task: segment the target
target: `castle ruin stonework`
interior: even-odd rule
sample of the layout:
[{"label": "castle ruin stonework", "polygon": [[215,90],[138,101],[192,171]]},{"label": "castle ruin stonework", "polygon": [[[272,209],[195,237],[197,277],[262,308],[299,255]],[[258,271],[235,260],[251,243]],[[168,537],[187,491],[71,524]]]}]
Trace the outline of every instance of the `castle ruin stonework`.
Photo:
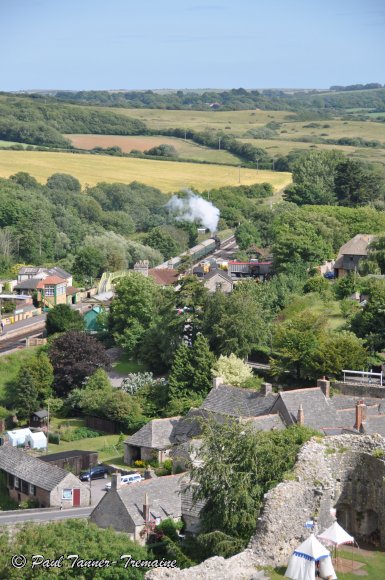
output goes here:
[{"label": "castle ruin stonework", "polygon": [[181,571],[173,570],[153,570],[146,575],[147,580],[183,578],[197,580],[207,572],[207,578],[226,580],[257,578],[257,568],[261,566],[277,566],[286,565],[292,552],[311,532],[305,528],[305,522],[311,519],[315,521],[315,534],[320,533],[332,523],[331,508],[336,508],[338,522],[359,541],[364,541],[385,550],[385,439],[379,435],[340,435],[329,437],[314,437],[302,447],[295,467],[289,479],[279,484],[265,495],[264,508],[256,524],[256,531],[249,544],[248,549],[230,559],[212,558],[195,567]]}]

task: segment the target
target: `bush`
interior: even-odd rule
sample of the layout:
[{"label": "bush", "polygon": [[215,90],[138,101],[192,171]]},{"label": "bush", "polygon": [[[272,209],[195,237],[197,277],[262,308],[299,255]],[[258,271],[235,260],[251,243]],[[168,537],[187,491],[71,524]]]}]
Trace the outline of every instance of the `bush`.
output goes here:
[{"label": "bush", "polygon": [[169,518],[162,521],[156,528],[156,532],[161,532],[165,536],[169,538],[174,541],[178,541],[179,536],[178,532],[183,526],[183,522],[180,521],[176,522],[171,518]]},{"label": "bush", "polygon": [[376,448],[372,453],[372,455],[373,457],[382,459],[385,458],[385,452],[384,450],[380,448]]},{"label": "bush", "polygon": [[145,462],[141,460],[135,460],[134,462],[134,466],[138,468],[144,468],[145,466]]},{"label": "bush", "polygon": [[166,459],[163,463],[163,468],[166,472],[167,470],[167,474],[171,474],[172,473],[172,469],[173,463],[172,459]]},{"label": "bush", "polygon": [[60,434],[58,433],[50,433],[49,431],[48,436],[48,442],[51,443],[59,445],[60,443]]},{"label": "bush", "polygon": [[75,441],[88,438],[92,438],[101,436],[100,432],[92,430],[86,427],[79,427],[73,430],[71,429],[66,429],[61,433],[61,437],[63,441]]}]

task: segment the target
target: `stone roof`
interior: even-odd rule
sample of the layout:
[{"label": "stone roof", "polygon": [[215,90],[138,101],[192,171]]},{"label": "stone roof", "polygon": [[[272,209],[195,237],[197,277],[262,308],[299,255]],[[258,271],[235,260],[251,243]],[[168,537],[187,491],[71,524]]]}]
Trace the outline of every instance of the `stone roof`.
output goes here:
[{"label": "stone roof", "polygon": [[48,417],[48,411],[43,409],[44,410],[39,410],[32,413],[33,416],[37,416],[40,420],[41,419]]},{"label": "stone roof", "polygon": [[370,435],[377,434],[381,435],[385,438],[385,414],[380,414],[376,415],[371,415],[367,417],[364,429],[364,433]]},{"label": "stone roof", "polygon": [[32,456],[20,449],[7,445],[0,447],[0,468],[6,472],[32,484],[44,490],[51,491],[69,475],[69,472],[61,468],[44,462],[39,459]]},{"label": "stone roof", "polygon": [[199,451],[203,443],[203,439],[192,439],[190,440],[175,446],[171,449],[170,453],[170,457],[175,461],[184,461],[187,466],[191,462],[196,464],[201,463],[199,459]]},{"label": "stone roof", "polygon": [[133,445],[141,447],[146,447],[154,449],[165,449],[172,446],[172,435],[175,427],[181,417],[176,417],[159,419],[155,419],[149,422],[131,436],[126,439],[125,443],[129,445]]},{"label": "stone roof", "polygon": [[72,276],[72,275],[64,270],[60,267],[59,266],[55,266],[51,268],[46,271],[51,275],[56,275],[62,278],[66,278],[65,279],[73,277]]},{"label": "stone roof", "polygon": [[36,289],[38,284],[42,281],[41,280],[40,278],[29,278],[18,283],[14,288],[16,290],[32,290]]},{"label": "stone roof", "polygon": [[203,500],[198,500],[194,499],[194,488],[198,485],[186,480],[182,482],[182,484],[181,507],[182,511],[182,515],[199,518],[201,511],[205,505],[206,502]]},{"label": "stone roof", "polygon": [[258,392],[251,389],[247,389],[225,385],[221,385],[212,388],[208,395],[202,404],[200,408],[209,411],[230,416],[241,417],[254,417],[268,414],[270,410],[277,398],[277,394],[269,394],[265,396]]},{"label": "stone roof", "polygon": [[217,276],[222,278],[226,281],[232,284],[234,283],[232,278],[224,271],[219,269],[214,269],[204,276],[204,281],[206,281]]},{"label": "stone roof", "polygon": [[240,422],[245,422],[250,423],[255,430],[268,431],[280,429],[284,429],[285,425],[282,419],[279,414],[267,414],[269,415],[264,415],[257,417],[246,418],[246,419],[242,418]]},{"label": "stone roof", "polygon": [[186,416],[181,418],[175,426],[174,430],[173,430],[171,439],[172,443],[177,445],[185,442],[197,437],[202,433],[203,421],[208,418],[209,412],[202,409],[191,408],[188,412]]},{"label": "stone roof", "polygon": [[375,237],[375,236],[367,234],[358,234],[355,236],[341,247],[339,251],[338,258],[342,255],[351,255],[366,256],[368,252],[368,247]]},{"label": "stone roof", "polygon": [[[336,411],[331,402],[331,399],[327,399],[319,387],[312,388],[298,389],[290,391],[283,391],[278,394],[278,398],[271,411],[277,412],[281,400],[286,409],[289,419],[288,425],[296,423],[298,410],[301,404],[304,412],[304,424],[315,429],[321,429],[324,427],[338,427],[339,422]],[[286,423],[286,417],[284,419]]]},{"label": "stone roof", "polygon": [[181,518],[181,475],[171,475],[146,480],[125,486],[115,492],[112,489],[110,493],[115,493],[117,494],[136,526],[144,525],[143,510],[143,506],[145,498],[145,494],[148,494],[150,509],[150,517],[154,519],[158,517],[165,519],[169,517],[176,518]]}]

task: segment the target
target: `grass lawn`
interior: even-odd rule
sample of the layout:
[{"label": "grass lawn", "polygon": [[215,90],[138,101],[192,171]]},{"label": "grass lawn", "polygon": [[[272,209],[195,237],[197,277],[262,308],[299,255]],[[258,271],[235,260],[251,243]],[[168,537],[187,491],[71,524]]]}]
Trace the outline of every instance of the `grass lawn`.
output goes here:
[{"label": "grass lawn", "polygon": [[[106,155],[96,155],[27,151],[0,150],[0,177],[7,177],[20,171],[25,171],[31,174],[39,181],[44,183],[51,174],[58,172],[68,173],[79,179],[82,184],[94,185],[99,182],[112,182],[129,183],[136,181],[158,188],[164,192],[170,193],[190,187],[195,188],[199,191],[230,185],[235,186],[239,184],[239,172],[238,167],[227,165],[215,165],[114,157]],[[242,168],[241,173],[241,181],[243,185],[267,182],[271,183],[274,189],[278,190],[287,185],[291,182],[291,174],[279,172]]]},{"label": "grass lawn", "polygon": [[[369,551],[365,550],[361,552],[360,550],[355,550],[354,559],[357,562],[361,562],[365,564],[360,570],[366,573],[363,577],[374,580],[379,580],[385,577],[384,573],[385,567],[385,553],[378,551]],[[282,567],[274,570],[268,569],[268,572],[272,580],[282,579],[286,570],[286,567]],[[343,573],[337,571],[338,580],[356,580],[361,576],[350,572]],[[352,558],[350,550],[342,550],[338,552],[339,557],[344,558],[350,562]]]},{"label": "grass lawn", "polygon": [[69,139],[76,148],[89,150],[95,147],[101,147],[105,148],[113,146],[117,146],[121,148],[123,152],[128,153],[135,149],[143,152],[156,146],[163,144],[167,144],[173,146],[181,159],[192,159],[198,161],[203,161],[235,165],[239,165],[241,162],[238,157],[225,150],[217,150],[196,144],[194,142],[175,137],[157,136],[133,136],[111,135],[69,134],[64,136]]},{"label": "grass lawn", "polygon": [[6,384],[15,380],[22,364],[32,358],[35,354],[38,347],[33,347],[28,349],[24,349],[8,355],[0,357],[0,404],[5,404],[6,388]]},{"label": "grass lawn", "polygon": [[317,293],[310,293],[303,296],[300,296],[296,298],[284,309],[280,315],[283,319],[288,319],[305,310],[325,318],[327,322],[327,325],[332,331],[340,327],[346,322],[341,314],[339,301],[333,300],[329,300],[324,302]]},{"label": "grass lawn", "polygon": [[122,359],[113,365],[113,370],[118,373],[122,375],[126,375],[130,373],[134,373],[145,372],[146,370],[142,364],[132,360]]},{"label": "grass lawn", "polygon": [[61,441],[59,445],[50,443],[48,447],[48,453],[55,453],[73,450],[97,451],[99,460],[100,462],[104,462],[113,459],[111,458],[123,457],[123,451],[120,456],[117,446],[120,435],[102,435],[102,436],[74,441],[69,442]]}]

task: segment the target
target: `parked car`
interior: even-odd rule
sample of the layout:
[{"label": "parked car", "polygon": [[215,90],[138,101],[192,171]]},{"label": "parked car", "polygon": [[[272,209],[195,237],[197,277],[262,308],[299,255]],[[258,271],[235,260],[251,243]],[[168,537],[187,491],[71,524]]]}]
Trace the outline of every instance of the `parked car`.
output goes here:
[{"label": "parked car", "polygon": [[335,273],[333,271],[329,271],[324,274],[324,278],[329,279],[334,279],[335,277]]},{"label": "parked car", "polygon": [[[133,474],[122,475],[121,478],[121,485],[125,485],[142,481],[144,478],[138,473],[131,473]],[[111,489],[111,482],[108,482],[105,487],[106,491]]]},{"label": "parked car", "polygon": [[82,481],[89,481],[95,479],[103,478],[107,478],[109,471],[105,466],[101,465],[97,465],[97,466],[92,467],[86,471],[82,472],[78,478]]}]

